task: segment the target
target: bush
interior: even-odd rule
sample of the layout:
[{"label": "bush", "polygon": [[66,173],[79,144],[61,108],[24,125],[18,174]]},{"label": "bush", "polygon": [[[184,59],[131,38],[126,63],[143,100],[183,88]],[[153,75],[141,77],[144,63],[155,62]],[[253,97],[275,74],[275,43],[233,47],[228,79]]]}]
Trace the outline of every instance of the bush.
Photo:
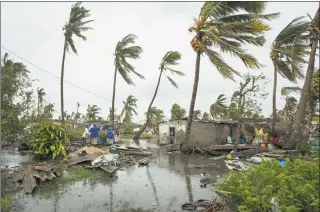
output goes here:
[{"label": "bush", "polygon": [[65,125],[64,127],[66,131],[67,136],[71,141],[76,140],[81,140],[82,135],[84,131],[84,129],[85,128],[81,127],[76,130],[72,127],[74,126],[69,125]]},{"label": "bush", "polygon": [[319,210],[319,163],[315,162],[309,162],[298,159],[293,162],[288,161],[287,165],[284,168],[280,166],[277,161],[261,163],[261,164],[252,166],[252,167],[242,173],[232,172],[229,173],[225,182],[217,184],[217,189],[231,195],[238,204],[238,211],[243,212],[259,212],[270,211],[271,206],[270,202],[273,196],[279,202],[279,211],[294,212],[306,211],[310,212]]},{"label": "bush", "polygon": [[40,124],[38,125],[37,125],[36,129],[33,134],[31,144],[34,150],[34,154],[41,159],[54,159],[57,157],[61,158],[66,156],[66,152],[65,148],[68,143],[68,141],[66,131],[61,125],[57,124]]}]

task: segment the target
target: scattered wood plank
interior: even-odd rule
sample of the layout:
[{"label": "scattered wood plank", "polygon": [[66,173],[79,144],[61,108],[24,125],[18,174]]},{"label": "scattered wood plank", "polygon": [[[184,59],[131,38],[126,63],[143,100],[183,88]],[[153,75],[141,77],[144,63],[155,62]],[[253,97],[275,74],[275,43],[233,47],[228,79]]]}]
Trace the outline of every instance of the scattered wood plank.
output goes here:
[{"label": "scattered wood plank", "polygon": [[88,161],[91,162],[99,156],[96,155],[87,155],[83,156],[76,156],[70,159],[69,163],[66,165],[70,166],[78,164],[84,162]]},{"label": "scattered wood plank", "polygon": [[119,150],[117,149],[116,151],[123,154],[128,155],[132,155],[145,156],[152,155],[152,152],[142,151],[127,151]]}]

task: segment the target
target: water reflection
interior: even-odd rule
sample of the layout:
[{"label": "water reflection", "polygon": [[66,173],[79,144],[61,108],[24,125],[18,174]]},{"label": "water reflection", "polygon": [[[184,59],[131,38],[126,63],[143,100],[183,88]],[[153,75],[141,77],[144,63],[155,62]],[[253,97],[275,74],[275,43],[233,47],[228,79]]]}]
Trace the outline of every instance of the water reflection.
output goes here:
[{"label": "water reflection", "polygon": [[[44,183],[36,189],[36,192],[31,196],[26,196],[21,192],[14,196],[17,205],[24,206],[17,211],[24,212],[41,212],[45,211],[52,212],[61,212],[68,211],[72,212],[87,211],[92,211],[101,212],[110,211],[114,212],[121,211],[131,211],[123,208],[126,203],[130,203],[128,207],[139,207],[151,209],[158,204],[157,211],[180,211],[182,204],[200,199],[209,199],[213,197],[212,188],[200,189],[200,173],[204,171],[214,176],[222,174],[225,170],[223,161],[213,161],[219,166],[203,169],[190,168],[190,165],[196,165],[213,163],[208,158],[198,155],[169,155],[164,147],[158,147],[149,149],[153,154],[148,167],[129,167],[123,171],[118,170],[115,176],[110,178],[107,174],[104,179],[98,180],[86,180],[74,183],[62,184],[60,179],[56,179],[48,183]],[[9,158],[15,158],[15,161],[22,161],[19,155],[2,154],[1,166],[10,163]],[[140,145],[151,146],[148,142],[141,140]],[[61,195],[56,196],[60,191]]]}]

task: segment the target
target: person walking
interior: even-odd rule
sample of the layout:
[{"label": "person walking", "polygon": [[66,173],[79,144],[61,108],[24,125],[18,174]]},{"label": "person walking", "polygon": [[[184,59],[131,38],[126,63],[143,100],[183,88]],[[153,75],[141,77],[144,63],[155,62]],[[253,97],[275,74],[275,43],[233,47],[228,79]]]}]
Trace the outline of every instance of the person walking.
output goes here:
[{"label": "person walking", "polygon": [[97,144],[97,140],[99,131],[99,128],[94,124],[92,128],[90,128],[91,143],[92,145],[96,145]]},{"label": "person walking", "polygon": [[83,146],[87,145],[86,144],[87,139],[89,136],[89,131],[88,126],[89,126],[86,122],[84,131],[82,135]]},{"label": "person walking", "polygon": [[114,132],[111,127],[108,129],[106,136],[107,138],[107,145],[112,145],[114,141]]}]

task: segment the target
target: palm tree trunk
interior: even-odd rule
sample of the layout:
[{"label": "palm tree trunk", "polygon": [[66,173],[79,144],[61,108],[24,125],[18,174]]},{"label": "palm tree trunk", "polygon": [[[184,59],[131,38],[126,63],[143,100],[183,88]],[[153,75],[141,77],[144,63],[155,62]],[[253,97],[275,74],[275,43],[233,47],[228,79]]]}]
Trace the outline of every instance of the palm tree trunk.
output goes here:
[{"label": "palm tree trunk", "polygon": [[111,122],[112,130],[114,130],[114,117],[115,113],[114,109],[115,99],[116,81],[117,75],[117,64],[115,61],[115,70],[114,75],[113,90],[112,105],[111,118]]},{"label": "palm tree trunk", "polygon": [[312,118],[315,111],[315,102],[313,98],[310,98],[309,101],[309,107],[310,109],[309,112],[310,110],[309,114],[310,113],[308,117],[307,123],[308,127],[311,127]]},{"label": "palm tree trunk", "polygon": [[61,91],[61,119],[63,124],[65,123],[64,116],[64,94],[63,89],[64,73],[64,68],[66,52],[67,47],[67,43],[66,38],[65,38],[63,54],[62,62],[61,73],[61,89],[60,87]]},{"label": "palm tree trunk", "polygon": [[154,95],[153,96],[153,97],[149,105],[147,113],[147,118],[146,122],[143,126],[142,129],[135,134],[134,139],[137,143],[138,142],[141,135],[143,133],[147,126],[150,118],[149,117],[150,111],[153,103],[156,97],[160,83],[163,72],[163,69],[161,69],[158,80]]},{"label": "palm tree trunk", "polygon": [[192,123],[194,110],[197,93],[198,84],[199,80],[200,68],[200,59],[201,53],[199,50],[197,53],[195,71],[194,82],[192,96],[190,104],[188,121],[186,131],[185,140],[185,144],[189,144],[189,140],[190,136]]},{"label": "palm tree trunk", "polygon": [[272,132],[274,137],[275,135],[275,131],[276,117],[277,113],[276,115],[276,99],[277,83],[277,73],[278,75],[276,67],[274,65],[274,78],[273,93],[273,110],[272,117],[273,115],[272,122]]},{"label": "palm tree trunk", "polygon": [[[314,70],[315,58],[318,42],[318,34],[315,30],[312,33],[312,42],[311,49],[308,66],[306,75],[304,85],[302,89],[300,99],[295,116],[294,115],[293,129],[293,133],[292,133],[290,141],[293,142],[293,147],[295,146],[296,142],[300,137],[301,139],[300,127],[305,114],[306,107],[309,96],[312,79]],[[318,12],[316,13],[319,13],[319,9]]]}]

